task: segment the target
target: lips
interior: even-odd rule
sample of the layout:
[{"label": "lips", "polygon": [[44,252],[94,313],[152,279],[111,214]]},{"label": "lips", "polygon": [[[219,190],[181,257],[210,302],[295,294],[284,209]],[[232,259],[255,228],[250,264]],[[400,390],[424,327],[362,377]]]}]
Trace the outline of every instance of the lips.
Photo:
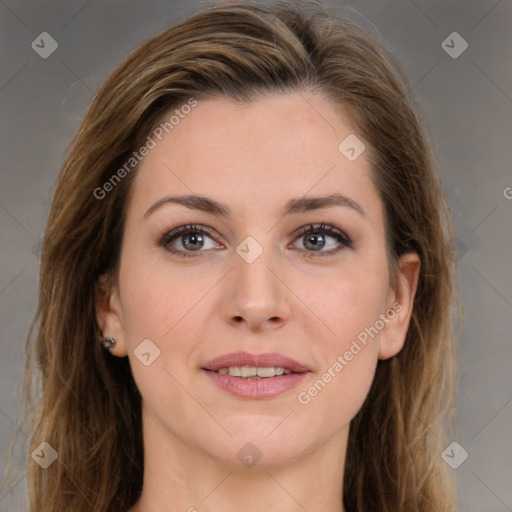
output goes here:
[{"label": "lips", "polygon": [[289,370],[294,373],[301,373],[310,371],[309,367],[293,359],[277,353],[249,354],[250,353],[240,351],[224,355],[216,358],[203,365],[203,369],[213,371],[217,371],[222,368],[233,367],[257,367],[261,368],[268,367],[280,367]]},{"label": "lips", "polygon": [[[244,352],[236,352],[218,357],[206,363],[202,368],[207,377],[220,389],[238,398],[256,400],[273,398],[295,388],[311,371],[307,366],[295,360],[277,353],[251,354]],[[261,369],[266,373],[272,368],[279,372],[272,376],[272,372],[263,378],[255,377],[243,378],[245,369],[251,376],[256,368],[259,373]],[[235,376],[231,373],[235,369]],[[229,373],[225,373],[228,368]],[[237,375],[240,370],[240,376]]]}]

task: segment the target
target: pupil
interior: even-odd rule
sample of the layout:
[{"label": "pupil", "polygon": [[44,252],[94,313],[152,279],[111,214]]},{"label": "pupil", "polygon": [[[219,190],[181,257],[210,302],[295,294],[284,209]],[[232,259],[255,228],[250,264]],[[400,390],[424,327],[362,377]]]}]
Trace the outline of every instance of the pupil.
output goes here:
[{"label": "pupil", "polygon": [[323,237],[323,235],[310,235],[307,240],[306,247],[308,243],[312,243],[312,248],[315,249],[322,248],[324,244]]},{"label": "pupil", "polygon": [[[193,235],[186,235],[184,238],[184,245],[185,247],[193,250],[198,249],[201,247],[194,247],[195,243],[196,244],[202,243],[202,236],[200,235],[195,234]],[[193,247],[189,247],[189,244],[190,245],[191,243]],[[187,241],[190,241],[190,243],[187,243]]]}]

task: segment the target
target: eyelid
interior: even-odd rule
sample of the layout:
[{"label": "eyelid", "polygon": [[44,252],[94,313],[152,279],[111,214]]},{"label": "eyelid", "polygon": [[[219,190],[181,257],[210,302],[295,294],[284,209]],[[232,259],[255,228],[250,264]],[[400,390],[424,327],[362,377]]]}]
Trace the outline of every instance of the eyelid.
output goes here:
[{"label": "eyelid", "polygon": [[310,232],[322,232],[332,236],[336,235],[343,238],[346,243],[351,245],[352,241],[350,237],[343,231],[336,227],[332,225],[322,222],[319,224],[309,224],[304,226],[300,228],[295,232],[294,236],[299,237],[304,235]]},{"label": "eyelid", "polygon": [[351,238],[343,231],[332,225],[322,222],[319,224],[309,224],[300,228],[296,231],[294,236],[299,240],[302,237],[308,233],[321,233],[335,239],[339,245],[339,246],[333,249],[325,251],[308,251],[303,249],[302,252],[304,252],[311,257],[325,257],[337,255],[339,253],[344,249],[349,248],[353,248],[353,243]]},{"label": "eyelid", "polygon": [[[300,249],[300,251],[307,254],[312,257],[318,257],[334,255],[346,248],[352,248],[353,244],[351,238],[343,231],[332,225],[322,222],[318,224],[308,224],[297,229],[293,234],[294,240],[291,245],[303,236],[310,232],[323,233],[338,241],[339,247],[326,251],[309,251],[305,249]],[[163,235],[159,236],[156,244],[171,253],[186,257],[192,257],[208,251],[203,250],[193,251],[189,251],[170,249],[166,247],[173,241],[178,239],[182,236],[191,232],[194,232],[206,235],[217,243],[216,237],[211,233],[215,230],[207,226],[195,224],[187,224],[172,229],[168,229],[164,231]],[[208,252],[213,250],[209,248]]]},{"label": "eyelid", "polygon": [[[186,254],[194,255],[194,251],[171,250],[165,247],[173,241],[178,239],[182,236],[191,232],[195,232],[206,235],[217,243],[215,237],[212,233],[213,229],[206,226],[194,224],[188,224],[165,230],[163,234],[157,238],[157,245],[162,247],[171,253]],[[206,252],[204,251],[196,251],[199,252]]]}]

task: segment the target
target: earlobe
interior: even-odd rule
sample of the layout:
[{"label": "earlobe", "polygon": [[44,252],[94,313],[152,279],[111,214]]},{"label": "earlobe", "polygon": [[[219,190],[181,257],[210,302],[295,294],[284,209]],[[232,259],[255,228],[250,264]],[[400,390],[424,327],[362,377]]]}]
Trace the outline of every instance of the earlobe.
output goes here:
[{"label": "earlobe", "polygon": [[95,284],[95,301],[96,317],[98,325],[103,337],[116,339],[115,346],[109,350],[110,354],[120,357],[126,356],[127,352],[124,334],[122,314],[120,304],[118,289],[112,281],[109,275],[104,274],[100,276]]},{"label": "earlobe", "polygon": [[379,345],[378,358],[384,360],[393,357],[401,351],[404,345],[412,314],[415,296],[418,284],[420,271],[420,258],[416,253],[412,252],[401,256],[399,262],[399,273],[396,286],[390,295],[392,304],[388,304],[388,311],[394,312],[390,317],[389,322],[382,331]]}]

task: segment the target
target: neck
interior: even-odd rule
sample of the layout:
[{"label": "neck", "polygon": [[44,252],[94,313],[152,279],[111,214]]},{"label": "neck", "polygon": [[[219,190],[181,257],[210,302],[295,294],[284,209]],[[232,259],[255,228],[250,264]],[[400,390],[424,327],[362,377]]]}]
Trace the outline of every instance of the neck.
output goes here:
[{"label": "neck", "polygon": [[[221,461],[176,437],[161,425],[156,418],[146,417],[144,423],[144,481],[142,493],[138,501],[128,512],[236,512],[276,511],[283,512],[296,512],[301,509],[310,512],[344,512],[342,501],[344,464],[348,431],[348,426],[322,445],[296,459],[280,464],[264,464],[265,456],[251,468]],[[151,429],[147,429],[148,422],[152,422]],[[145,434],[150,430],[151,436]]]}]

